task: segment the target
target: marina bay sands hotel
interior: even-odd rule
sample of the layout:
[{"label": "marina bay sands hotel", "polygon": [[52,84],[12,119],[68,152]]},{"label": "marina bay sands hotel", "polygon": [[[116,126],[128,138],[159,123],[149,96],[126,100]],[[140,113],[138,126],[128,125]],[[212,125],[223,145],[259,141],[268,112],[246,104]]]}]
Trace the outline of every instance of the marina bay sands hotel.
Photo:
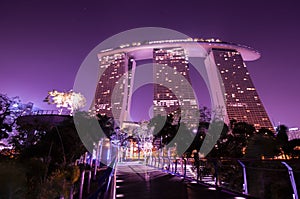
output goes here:
[{"label": "marina bay sands hotel", "polygon": [[260,54],[255,50],[249,47],[245,46],[221,41],[217,39],[196,39],[188,38],[186,39],[177,39],[136,42],[119,46],[118,48],[102,50],[98,55],[100,64],[101,76],[99,79],[95,95],[95,109],[97,113],[104,114],[108,116],[112,116],[121,123],[125,121],[130,120],[129,115],[134,84],[134,79],[144,77],[135,77],[136,70],[139,66],[140,61],[147,60],[153,63],[153,73],[148,75],[153,76],[154,91],[153,94],[153,109],[154,115],[165,115],[179,110],[185,110],[185,115],[181,115],[182,121],[187,123],[200,119],[195,117],[194,110],[199,110],[193,90],[188,88],[190,84],[190,64],[197,67],[192,61],[194,57],[200,57],[203,63],[201,71],[205,71],[202,75],[205,80],[210,94],[212,106],[212,110],[219,109],[224,120],[227,124],[232,118],[239,122],[240,120],[254,125],[256,129],[265,128],[269,129],[273,131],[272,125],[263,105],[253,84],[246,66],[245,61],[252,61],[260,58]]}]

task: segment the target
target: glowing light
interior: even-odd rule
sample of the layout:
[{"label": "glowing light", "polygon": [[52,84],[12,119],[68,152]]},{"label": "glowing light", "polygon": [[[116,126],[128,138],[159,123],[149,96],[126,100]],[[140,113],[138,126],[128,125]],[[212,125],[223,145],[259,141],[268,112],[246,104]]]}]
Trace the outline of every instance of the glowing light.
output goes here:
[{"label": "glowing light", "polygon": [[44,101],[49,103],[50,104],[55,104],[57,108],[60,108],[62,112],[62,108],[65,108],[69,110],[70,110],[71,115],[74,111],[81,109],[80,108],[84,107],[86,103],[86,99],[85,98],[81,93],[77,93],[71,90],[67,92],[60,92],[56,90],[54,90],[48,92],[48,96],[46,97]]}]

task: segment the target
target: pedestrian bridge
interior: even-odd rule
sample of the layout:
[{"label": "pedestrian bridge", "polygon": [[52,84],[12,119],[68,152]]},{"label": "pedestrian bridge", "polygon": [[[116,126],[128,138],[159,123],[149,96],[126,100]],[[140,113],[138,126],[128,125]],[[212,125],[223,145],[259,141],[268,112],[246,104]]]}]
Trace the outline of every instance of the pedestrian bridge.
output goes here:
[{"label": "pedestrian bridge", "polygon": [[[135,199],[137,198],[141,199],[168,198],[172,199],[176,198],[185,199],[201,198],[206,199],[217,199],[221,198],[226,199],[235,199],[250,198],[242,194],[230,192],[230,191],[205,183],[201,182],[197,182],[193,177],[183,176],[179,174],[176,174],[150,166],[145,165],[143,162],[123,162],[117,164],[116,169],[114,186],[111,188],[115,189],[113,198]],[[181,172],[179,166],[179,173]]]}]

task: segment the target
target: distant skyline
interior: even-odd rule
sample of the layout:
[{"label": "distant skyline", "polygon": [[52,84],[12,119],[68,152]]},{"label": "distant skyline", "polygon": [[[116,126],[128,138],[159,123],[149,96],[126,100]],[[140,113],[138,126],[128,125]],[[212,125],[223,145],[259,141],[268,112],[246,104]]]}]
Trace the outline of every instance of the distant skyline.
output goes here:
[{"label": "distant skyline", "polygon": [[[1,69],[0,78],[0,92],[12,97],[18,95],[24,104],[30,101],[44,110],[54,108],[41,101],[47,96],[47,92],[54,89],[67,91],[72,89],[76,73],[87,54],[98,44],[113,35],[129,29],[141,27],[162,27],[176,30],[192,37],[213,38],[218,38],[225,41],[246,45],[258,50],[262,56],[259,60],[246,63],[252,79],[255,86],[272,122],[284,124],[290,127],[300,127],[300,103],[299,80],[300,69],[298,65],[299,40],[300,30],[297,25],[300,17],[299,8],[296,1],[275,2],[247,1],[178,1],[166,2],[154,0],[150,1],[91,1],[87,2],[59,1],[39,1],[35,0],[21,1],[0,1],[0,65]],[[147,94],[140,89],[134,94],[136,98],[135,103],[143,95]],[[203,97],[203,105],[207,105],[207,98]],[[138,108],[144,104],[136,104]]]}]

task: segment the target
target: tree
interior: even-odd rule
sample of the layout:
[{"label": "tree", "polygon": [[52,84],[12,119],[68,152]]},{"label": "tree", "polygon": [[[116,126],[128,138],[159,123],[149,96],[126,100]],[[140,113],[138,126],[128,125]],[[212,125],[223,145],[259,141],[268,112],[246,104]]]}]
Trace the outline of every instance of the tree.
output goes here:
[{"label": "tree", "polygon": [[186,152],[188,153],[186,154],[192,154],[193,149],[194,150],[199,151],[202,145],[207,133],[207,130],[209,126],[209,122],[199,122],[199,126],[198,127],[197,132],[193,140],[193,141],[189,147]]},{"label": "tree", "polygon": [[210,122],[211,118],[211,112],[208,107],[204,106],[202,108],[201,106],[199,110],[200,114],[200,122]]},{"label": "tree", "polygon": [[43,122],[35,121],[35,123],[24,122],[20,122],[21,118],[23,117],[19,117],[16,121],[16,129],[18,133],[10,137],[9,142],[14,148],[17,151],[23,151],[24,149],[34,145],[38,143],[42,137],[44,134],[45,136],[46,131],[50,129],[50,124]]},{"label": "tree", "polygon": [[249,138],[246,150],[245,158],[255,158],[260,159],[262,156],[272,158],[277,155],[278,155],[279,152],[274,135],[274,133],[268,129],[262,128],[258,131],[258,132]]},{"label": "tree", "polygon": [[162,147],[168,144],[175,136],[177,132],[178,126],[179,125],[173,125],[173,120],[174,122],[173,116],[174,115],[170,114],[165,117],[160,115],[158,115],[151,119],[148,125],[150,127],[148,128],[153,128],[153,132],[154,136],[153,141],[155,144],[156,140],[160,140]]},{"label": "tree", "polygon": [[244,153],[245,155],[245,150],[248,144],[249,138],[252,137],[255,131],[255,127],[251,124],[249,124],[245,122],[235,122],[233,126],[232,133],[230,139],[229,149],[227,150],[231,151],[231,157],[235,157],[238,158],[243,157]]},{"label": "tree", "polygon": [[[220,136],[217,141],[214,148],[213,149],[210,153],[209,156],[214,157],[223,157],[240,158],[244,156],[246,147],[247,147],[249,139],[254,134],[255,130],[254,126],[245,122],[238,122],[235,120],[231,120],[230,124],[230,128],[225,124],[221,121],[216,120],[218,121],[213,121],[211,128],[210,126],[211,132],[216,132],[220,130],[221,129],[222,130]],[[207,135],[206,136],[210,135],[210,130]],[[215,137],[210,139],[215,140]]]},{"label": "tree", "polygon": [[230,143],[229,134],[228,136],[229,129],[227,125],[222,121],[218,120],[214,120],[210,125],[208,131],[206,140],[207,138],[210,142],[209,144],[210,146],[214,144],[214,146],[208,155],[210,157],[229,157],[231,156],[231,152],[229,148],[228,147]]},{"label": "tree", "polygon": [[112,138],[111,137],[115,132],[115,121],[113,117],[109,117],[106,115],[97,114],[96,116],[98,121],[99,121],[100,126],[104,133],[108,138]]},{"label": "tree", "polygon": [[1,110],[0,115],[0,139],[7,138],[8,138],[9,134],[8,133],[12,131],[12,123],[9,119],[9,117],[11,113],[10,109],[12,101],[5,95],[0,94],[0,106]]},{"label": "tree", "polygon": [[10,98],[6,95],[2,94],[0,94],[0,140],[3,139],[8,138],[11,132],[14,130],[17,118],[29,109],[31,110],[33,104],[32,103],[21,105],[19,97],[16,97]]},{"label": "tree", "polygon": [[300,139],[294,139],[290,141],[289,142],[289,146],[291,150],[291,152],[292,158],[296,158],[298,157],[299,159],[300,155]]},{"label": "tree", "polygon": [[191,144],[186,151],[186,154],[190,155],[191,153],[192,155],[192,151],[196,150],[198,153],[200,149],[206,136],[211,120],[211,112],[209,108],[205,106],[201,107],[200,106],[199,111],[200,115],[198,127],[196,134]]},{"label": "tree", "polygon": [[50,104],[54,104],[57,106],[56,107],[60,108],[60,112],[62,112],[63,108],[65,108],[69,110],[71,114],[72,115],[74,111],[77,111],[86,105],[86,100],[84,96],[80,93],[77,93],[71,90],[67,92],[60,92],[56,90],[54,90],[48,92],[48,96],[44,99],[44,102],[46,102]]},{"label": "tree", "polygon": [[9,160],[9,161],[1,159],[0,160],[0,194],[1,198],[25,198],[27,190],[26,189],[26,178],[24,165],[21,164],[14,160]]},{"label": "tree", "polygon": [[[64,116],[65,120],[57,124],[51,124],[45,127],[45,132],[35,144],[32,144],[21,148],[19,159],[23,164],[26,169],[27,185],[29,198],[43,198],[47,193],[55,197],[55,194],[63,195],[67,196],[71,186],[75,182],[73,173],[77,171],[75,166],[73,166],[75,161],[80,158],[80,156],[86,152],[86,148],[84,147],[78,134],[72,116]],[[59,193],[55,192],[60,189]],[[23,131],[25,133],[31,131]],[[21,141],[20,144],[24,144]]]},{"label": "tree", "polygon": [[281,150],[284,155],[285,158],[287,158],[286,155],[290,154],[291,151],[289,146],[289,142],[287,133],[288,131],[288,127],[284,125],[279,125],[276,129],[277,134],[276,135],[276,140]]},{"label": "tree", "polygon": [[134,132],[134,137],[136,137],[138,141],[139,150],[142,149],[145,158],[151,154],[152,153],[153,145],[153,131],[154,127],[150,127],[149,129],[148,122],[142,122],[140,126],[141,127],[136,128]]},{"label": "tree", "polygon": [[[39,158],[43,160],[43,162],[47,162],[50,157],[52,165],[61,165],[62,167],[66,165],[71,164],[85,152],[86,150],[82,143],[80,138],[77,133],[72,117],[68,115],[61,123],[54,125],[54,124],[46,126],[45,125],[43,129],[44,133],[40,135],[38,140],[33,144],[21,147],[22,151],[20,153],[21,158]],[[35,126],[31,126],[29,131],[24,131],[24,134],[31,131]],[[26,143],[19,140],[19,145],[23,144],[26,145]],[[22,126],[20,128],[24,129],[28,126]],[[40,130],[38,125],[35,129]],[[18,135],[14,136],[19,139]]]},{"label": "tree", "polygon": [[249,137],[254,134],[255,131],[255,127],[253,125],[246,122],[235,122],[232,131],[232,133],[235,135],[246,137]]},{"label": "tree", "polygon": [[149,122],[149,127],[155,129],[153,130],[154,134],[153,143],[154,147],[159,148],[163,148],[163,147],[168,145],[168,147],[176,147],[177,151],[178,154],[182,154],[185,153],[188,148],[191,144],[195,135],[191,131],[187,126],[185,123],[181,122],[181,118],[175,120],[173,114],[170,114],[165,117],[159,115],[151,119],[150,124]]},{"label": "tree", "polygon": [[99,114],[95,115],[87,112],[82,111],[78,111],[74,113],[74,117],[73,117],[76,128],[81,139],[83,143],[88,150],[88,151],[92,151],[94,148],[94,143],[98,142],[101,138],[108,138],[112,141],[114,139],[116,135],[115,122],[114,118]]}]

